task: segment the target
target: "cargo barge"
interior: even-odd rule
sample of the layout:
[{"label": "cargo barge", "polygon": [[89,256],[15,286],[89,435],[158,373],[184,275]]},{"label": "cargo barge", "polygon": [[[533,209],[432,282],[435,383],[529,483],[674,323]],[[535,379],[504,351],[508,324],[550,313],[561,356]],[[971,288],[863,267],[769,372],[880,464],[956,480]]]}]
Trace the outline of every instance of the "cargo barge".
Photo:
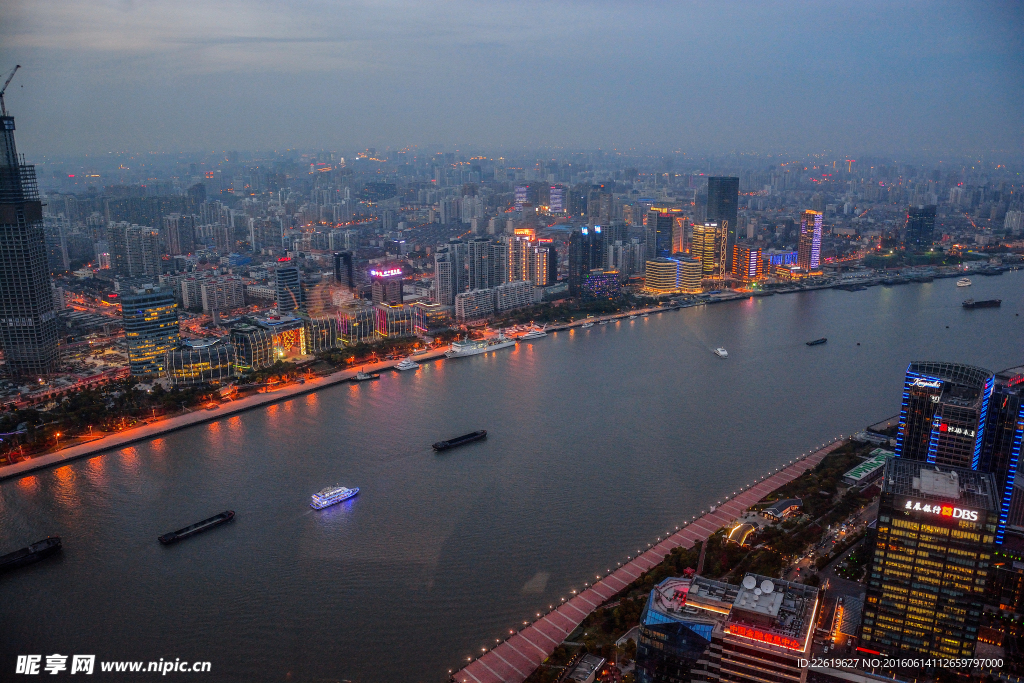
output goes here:
[{"label": "cargo barge", "polygon": [[963,302],[963,308],[967,309],[1001,307],[1001,299],[997,299],[976,301],[972,299],[968,299]]},{"label": "cargo barge", "polygon": [[487,433],[486,430],[478,430],[452,439],[437,442],[431,445],[435,451],[443,451],[486,438]]},{"label": "cargo barge", "polygon": [[0,572],[12,569],[36,562],[60,550],[62,546],[61,538],[57,536],[50,536],[26,547],[0,557]]},{"label": "cargo barge", "polygon": [[228,510],[196,523],[173,532],[159,536],[158,539],[162,544],[172,544],[188,537],[208,530],[232,520],[235,515],[234,511]]}]

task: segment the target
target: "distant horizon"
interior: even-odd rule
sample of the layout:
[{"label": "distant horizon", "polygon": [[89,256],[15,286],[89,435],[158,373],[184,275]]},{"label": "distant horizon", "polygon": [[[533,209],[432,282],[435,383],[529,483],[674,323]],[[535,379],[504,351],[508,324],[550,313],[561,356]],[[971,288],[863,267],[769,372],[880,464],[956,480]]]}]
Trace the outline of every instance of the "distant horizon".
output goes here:
[{"label": "distant horizon", "polygon": [[7,93],[7,107],[18,120],[19,147],[29,156],[100,154],[117,149],[174,153],[183,149],[346,149],[398,147],[416,139],[445,148],[524,150],[547,149],[693,150],[696,155],[722,149],[803,154],[829,149],[894,151],[847,154],[970,156],[1024,153],[1024,5],[1014,2],[905,4],[865,3],[682,4],[667,6],[628,2],[509,3],[485,5],[467,0],[438,4],[396,0],[365,5],[352,2],[287,5],[264,2],[32,2],[11,0],[0,22],[0,74],[23,65]]}]

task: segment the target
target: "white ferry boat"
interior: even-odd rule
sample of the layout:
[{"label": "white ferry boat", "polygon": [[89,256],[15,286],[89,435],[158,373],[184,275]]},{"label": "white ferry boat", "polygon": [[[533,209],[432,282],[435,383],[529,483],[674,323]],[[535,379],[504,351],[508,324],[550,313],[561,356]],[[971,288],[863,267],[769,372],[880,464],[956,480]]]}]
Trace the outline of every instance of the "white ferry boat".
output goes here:
[{"label": "white ferry boat", "polygon": [[419,368],[419,364],[411,359],[407,357],[400,362],[395,367],[398,371],[413,370]]},{"label": "white ferry boat", "polygon": [[519,338],[521,340],[528,340],[540,338],[547,336],[546,325],[539,329],[535,328],[530,330]]},{"label": "white ferry boat", "polygon": [[630,315],[629,318],[631,320],[635,319],[639,316],[635,315]]},{"label": "white ferry boat", "polygon": [[726,349],[722,347],[714,349],[714,353],[721,358],[728,358],[728,353]]},{"label": "white ferry boat", "polygon": [[507,338],[503,334],[499,334],[497,337],[491,340],[466,340],[459,342],[453,342],[450,350],[445,353],[445,358],[453,358],[476,355],[490,351],[495,351],[516,345],[516,340]]},{"label": "white ferry boat", "polygon": [[958,280],[956,285],[959,287],[966,287],[972,285],[972,281],[968,278],[965,277]]},{"label": "white ferry boat", "polygon": [[313,495],[311,505],[315,509],[322,509],[349,499],[353,497],[359,493],[359,488],[349,488],[339,485],[335,485],[323,489],[319,492]]},{"label": "white ferry boat", "polygon": [[588,322],[581,325],[581,329],[587,329],[593,327],[595,323],[591,322]]}]

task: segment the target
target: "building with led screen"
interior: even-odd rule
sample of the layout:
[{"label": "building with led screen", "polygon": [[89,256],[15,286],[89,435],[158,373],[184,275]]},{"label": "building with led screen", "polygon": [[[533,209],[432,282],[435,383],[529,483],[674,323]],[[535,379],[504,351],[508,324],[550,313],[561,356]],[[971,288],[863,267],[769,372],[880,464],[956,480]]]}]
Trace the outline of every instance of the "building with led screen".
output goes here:
[{"label": "building with led screen", "polygon": [[374,304],[402,305],[403,301],[403,292],[404,270],[400,264],[393,264],[371,268],[369,272],[372,291],[372,300]]},{"label": "building with led screen", "polygon": [[1024,436],[1024,366],[1004,370],[995,374],[992,393],[988,400],[988,409],[984,426],[982,454],[979,470],[993,473],[999,500],[999,518],[996,537],[997,543],[1002,544],[1008,530],[1018,535],[1024,535],[1024,490],[1016,478]]},{"label": "building with led screen", "polygon": [[937,465],[978,469],[982,451],[985,422],[983,418],[987,411],[994,383],[994,374],[985,369],[961,364],[929,362],[911,362],[906,371],[895,453],[898,457]]},{"label": "building with led screen", "polygon": [[992,475],[962,468],[938,468],[925,462],[890,457],[884,472],[873,554],[868,571],[868,584],[860,634],[862,650],[888,655],[947,658],[973,657],[995,540],[998,512],[996,487]]}]

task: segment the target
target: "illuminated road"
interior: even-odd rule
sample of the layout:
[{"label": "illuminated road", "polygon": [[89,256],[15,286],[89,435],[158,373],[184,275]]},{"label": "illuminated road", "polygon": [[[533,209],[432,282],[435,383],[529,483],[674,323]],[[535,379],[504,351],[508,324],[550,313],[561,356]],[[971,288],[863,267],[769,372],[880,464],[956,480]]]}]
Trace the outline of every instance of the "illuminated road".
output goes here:
[{"label": "illuminated road", "polygon": [[802,458],[778,472],[749,487],[647,550],[571,599],[549,612],[470,663],[451,677],[458,683],[522,683],[588,615],[643,574],[659,564],[676,547],[690,548],[709,537],[719,529],[731,523],[750,507],[772,492],[815,466],[828,454],[843,444],[846,440],[837,440]]}]

